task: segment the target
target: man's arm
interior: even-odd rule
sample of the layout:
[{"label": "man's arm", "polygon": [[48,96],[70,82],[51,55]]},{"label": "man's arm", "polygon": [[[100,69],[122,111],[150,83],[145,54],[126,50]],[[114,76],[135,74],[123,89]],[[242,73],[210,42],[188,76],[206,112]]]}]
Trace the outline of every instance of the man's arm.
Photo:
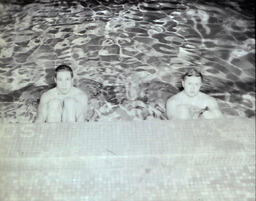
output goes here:
[{"label": "man's arm", "polygon": [[36,117],[35,123],[41,123],[46,122],[47,116],[47,99],[48,101],[46,94],[43,94],[40,99],[40,102],[38,107],[37,118]]},{"label": "man's arm", "polygon": [[171,98],[167,100],[166,106],[167,116],[169,120],[174,118],[175,114],[175,101]]},{"label": "man's arm", "polygon": [[83,93],[81,102],[82,106],[82,111],[78,117],[77,120],[77,122],[84,122],[85,120],[88,108],[88,97],[85,93],[84,95]]},{"label": "man's arm", "polygon": [[205,119],[209,119],[220,118],[222,117],[222,114],[218,106],[218,104],[216,100],[212,97],[210,97],[207,106],[208,104],[208,108],[202,115]]}]

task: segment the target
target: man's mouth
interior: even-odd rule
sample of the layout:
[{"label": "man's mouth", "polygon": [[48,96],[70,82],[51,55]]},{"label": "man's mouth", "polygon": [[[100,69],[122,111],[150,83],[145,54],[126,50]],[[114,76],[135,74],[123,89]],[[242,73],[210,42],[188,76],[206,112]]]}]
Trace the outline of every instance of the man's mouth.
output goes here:
[{"label": "man's mouth", "polygon": [[61,91],[66,92],[69,90],[65,88],[63,89],[62,87]]}]

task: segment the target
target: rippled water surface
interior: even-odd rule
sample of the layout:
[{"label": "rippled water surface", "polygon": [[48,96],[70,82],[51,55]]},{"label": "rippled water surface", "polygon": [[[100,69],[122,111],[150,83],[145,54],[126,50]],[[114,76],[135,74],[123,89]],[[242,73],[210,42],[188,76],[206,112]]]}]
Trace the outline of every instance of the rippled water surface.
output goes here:
[{"label": "rippled water surface", "polygon": [[90,98],[90,108],[87,119],[91,121],[98,121],[119,119],[128,120],[166,119],[165,108],[166,99],[180,91],[180,77],[188,67],[195,67],[201,69],[206,79],[202,90],[216,98],[223,113],[227,116],[255,117],[255,19],[253,13],[253,4],[240,1],[223,1],[217,4],[213,1],[126,1],[122,0],[110,1],[52,1],[48,0],[32,1],[0,1],[0,47],[0,114],[1,122],[32,122],[35,117],[40,95],[45,91],[53,86],[53,71],[56,66],[63,63],[71,65],[74,70],[76,85],[88,93]]}]

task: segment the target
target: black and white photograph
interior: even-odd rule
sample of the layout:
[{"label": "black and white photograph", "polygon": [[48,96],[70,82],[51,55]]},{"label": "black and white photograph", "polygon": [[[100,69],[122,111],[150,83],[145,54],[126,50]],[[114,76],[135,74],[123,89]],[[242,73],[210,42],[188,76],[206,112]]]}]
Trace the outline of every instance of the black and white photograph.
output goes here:
[{"label": "black and white photograph", "polygon": [[54,0],[0,0],[0,201],[255,201],[255,19],[255,2],[250,0]]}]

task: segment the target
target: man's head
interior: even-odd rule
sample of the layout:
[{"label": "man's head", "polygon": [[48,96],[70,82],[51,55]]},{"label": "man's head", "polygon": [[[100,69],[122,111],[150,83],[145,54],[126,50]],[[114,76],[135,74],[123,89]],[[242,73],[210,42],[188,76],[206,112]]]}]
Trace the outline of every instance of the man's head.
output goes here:
[{"label": "man's head", "polygon": [[203,81],[203,77],[201,73],[197,70],[193,68],[191,69],[190,69],[183,75],[182,80],[182,85],[184,89],[185,94],[190,97],[194,97],[198,95],[199,92]]},{"label": "man's head", "polygon": [[59,65],[55,70],[55,77],[54,79],[56,83],[56,87],[58,91],[62,94],[67,94],[69,92],[73,85],[73,71],[70,66],[66,65]]}]

